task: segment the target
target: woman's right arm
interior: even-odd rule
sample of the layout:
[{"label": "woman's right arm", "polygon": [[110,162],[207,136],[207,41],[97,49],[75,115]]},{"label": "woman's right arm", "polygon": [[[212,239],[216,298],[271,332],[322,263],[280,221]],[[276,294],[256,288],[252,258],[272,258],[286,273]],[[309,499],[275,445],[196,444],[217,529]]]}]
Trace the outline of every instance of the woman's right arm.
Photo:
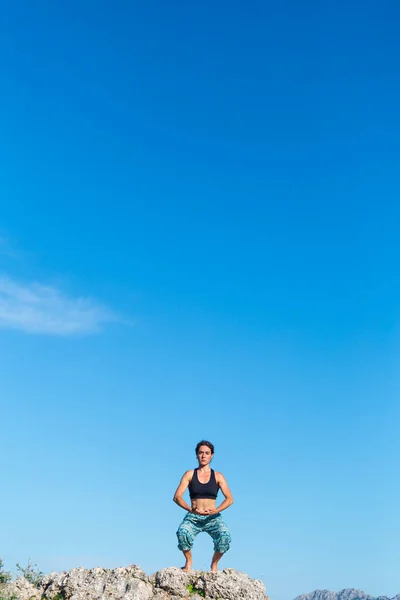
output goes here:
[{"label": "woman's right arm", "polygon": [[192,513],[192,509],[186,502],[183,498],[184,493],[188,487],[193,475],[193,469],[185,472],[181,479],[180,483],[174,495],[173,500],[178,505],[185,510]]}]

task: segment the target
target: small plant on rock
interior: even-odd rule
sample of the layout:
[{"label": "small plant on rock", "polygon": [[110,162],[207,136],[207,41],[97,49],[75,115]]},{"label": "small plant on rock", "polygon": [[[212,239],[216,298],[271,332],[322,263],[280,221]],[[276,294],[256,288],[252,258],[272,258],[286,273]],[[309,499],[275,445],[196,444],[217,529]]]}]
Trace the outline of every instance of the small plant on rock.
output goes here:
[{"label": "small plant on rock", "polygon": [[11,573],[8,572],[4,570],[4,564],[2,559],[0,559],[0,585],[8,583],[12,578]]},{"label": "small plant on rock", "polygon": [[40,582],[44,575],[45,574],[39,570],[37,565],[31,562],[30,558],[26,567],[22,567],[18,562],[16,566],[18,570],[26,580],[34,586],[39,587]]},{"label": "small plant on rock", "polygon": [[203,597],[205,597],[205,593],[204,591],[200,589],[195,587],[196,586],[190,583],[187,587],[188,590],[191,595],[193,594],[197,594]]}]

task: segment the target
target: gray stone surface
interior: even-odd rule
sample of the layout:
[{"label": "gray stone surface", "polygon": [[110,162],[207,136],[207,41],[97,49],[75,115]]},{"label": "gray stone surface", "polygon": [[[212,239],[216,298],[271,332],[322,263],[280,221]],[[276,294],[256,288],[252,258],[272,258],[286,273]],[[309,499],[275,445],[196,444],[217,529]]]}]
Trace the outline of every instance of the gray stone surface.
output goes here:
[{"label": "gray stone surface", "polygon": [[45,598],[50,600],[56,596],[61,596],[67,600],[150,600],[153,596],[153,587],[140,567],[134,565],[126,567],[109,570],[100,567],[92,569],[77,568],[65,573],[52,573],[42,580],[42,587]]},{"label": "gray stone surface", "polygon": [[266,592],[264,584],[259,580],[252,580],[247,574],[230,569],[226,569],[216,573],[207,573],[200,576],[195,585],[197,589],[201,589],[207,597],[229,600],[264,600],[266,597]]},{"label": "gray stone surface", "polygon": [[191,600],[195,600],[197,597],[210,599],[229,600],[264,600],[268,598],[266,594],[265,587],[261,581],[251,579],[247,574],[230,569],[225,569],[216,573],[197,571],[192,571],[188,573],[184,573],[181,569],[175,568],[167,568],[156,573],[156,586],[166,591],[170,594],[175,594],[184,597],[190,596]]},{"label": "gray stone surface", "polygon": [[188,594],[188,587],[192,582],[192,578],[190,574],[183,571],[179,568],[175,567],[170,567],[158,571],[155,576],[156,586],[171,594],[183,597]]},{"label": "gray stone surface", "polygon": [[25,578],[21,577],[1,587],[1,597],[6,598],[18,597],[21,600],[28,600],[32,599],[36,600],[40,600],[41,596],[41,591],[30,583],[29,583]]},{"label": "gray stone surface", "polygon": [[217,573],[194,571],[187,573],[176,567],[163,569],[148,577],[138,565],[111,569],[106,569],[101,567],[90,569],[76,568],[66,572],[50,573],[43,578],[38,589],[34,587],[22,578],[6,585],[20,600],[213,600],[268,600],[263,583],[257,580],[253,580],[246,574],[230,569],[226,569]]}]

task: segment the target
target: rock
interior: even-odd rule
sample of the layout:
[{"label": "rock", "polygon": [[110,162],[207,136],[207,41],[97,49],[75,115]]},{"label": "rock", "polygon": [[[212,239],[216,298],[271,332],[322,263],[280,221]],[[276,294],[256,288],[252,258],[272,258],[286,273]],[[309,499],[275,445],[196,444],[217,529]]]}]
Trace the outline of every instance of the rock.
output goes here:
[{"label": "rock", "polygon": [[159,571],[155,574],[156,586],[169,593],[182,597],[189,595],[189,587],[192,582],[192,574],[186,573],[182,569],[175,567],[169,567],[171,568],[166,568]]},{"label": "rock", "polygon": [[170,595],[166,592],[158,588],[157,588],[153,590],[153,600],[171,600],[172,596]]},{"label": "rock", "polygon": [[253,580],[246,574],[229,568],[217,573],[194,571],[187,573],[176,567],[165,568],[148,577],[138,565],[112,569],[96,568],[92,569],[76,568],[67,572],[51,573],[43,578],[38,589],[34,587],[22,578],[6,585],[13,589],[19,600],[212,600],[268,600],[263,583],[258,580]]},{"label": "rock", "polygon": [[269,597],[267,597],[264,584],[258,580],[252,580],[247,574],[236,571],[233,569],[226,569],[217,573],[197,571],[184,572],[180,569],[173,567],[161,570],[156,573],[156,586],[170,593],[186,597],[190,596],[191,600],[195,600],[195,597],[224,600],[265,600]]},{"label": "rock", "polygon": [[18,597],[19,600],[28,600],[32,599],[36,600],[40,600],[41,596],[41,590],[29,583],[25,578],[21,577],[3,586],[1,592],[1,597],[7,599],[7,598]]},{"label": "rock", "polygon": [[201,590],[207,598],[218,599],[224,598],[226,600],[264,600],[267,598],[264,584],[259,580],[253,580],[247,574],[231,569],[225,569],[216,573],[202,573],[195,583],[196,589]]},{"label": "rock", "polygon": [[88,570],[83,568],[77,568],[67,572],[57,574],[53,573],[43,579],[42,584],[45,599],[51,600],[55,597],[61,597],[66,600],[150,600],[153,596],[153,587],[140,567],[133,565],[128,567],[107,570],[103,568],[96,568]]}]

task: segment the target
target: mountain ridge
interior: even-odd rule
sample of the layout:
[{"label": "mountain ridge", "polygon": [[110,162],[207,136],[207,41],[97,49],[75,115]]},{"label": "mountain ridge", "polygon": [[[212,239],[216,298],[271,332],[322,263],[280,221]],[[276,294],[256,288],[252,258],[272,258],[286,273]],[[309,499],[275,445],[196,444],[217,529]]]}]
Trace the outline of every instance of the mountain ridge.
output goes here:
[{"label": "mountain ridge", "polygon": [[374,596],[367,594],[361,590],[353,588],[345,588],[337,592],[333,592],[325,589],[320,591],[319,589],[307,594],[302,594],[296,597],[295,600],[400,600],[400,593],[392,598],[385,596]]}]

